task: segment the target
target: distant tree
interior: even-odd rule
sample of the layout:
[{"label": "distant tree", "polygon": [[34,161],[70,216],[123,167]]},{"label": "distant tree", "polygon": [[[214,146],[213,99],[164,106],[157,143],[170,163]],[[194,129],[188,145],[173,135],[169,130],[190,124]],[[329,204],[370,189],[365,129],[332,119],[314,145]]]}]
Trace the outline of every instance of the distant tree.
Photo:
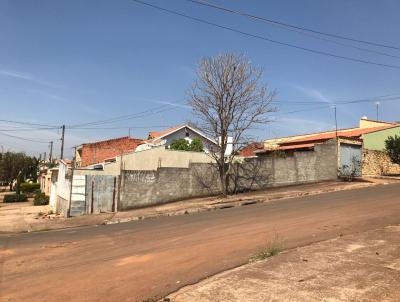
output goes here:
[{"label": "distant tree", "polygon": [[194,138],[191,142],[189,147],[190,151],[199,152],[203,152],[203,144],[200,138]]},{"label": "distant tree", "polygon": [[189,143],[186,139],[182,138],[183,139],[173,140],[173,141],[170,146],[170,149],[175,150],[188,151],[189,149]]},{"label": "distant tree", "polygon": [[[276,110],[270,104],[276,92],[270,92],[261,82],[263,70],[252,65],[250,61],[242,55],[227,53],[205,58],[200,61],[197,71],[197,77],[189,93],[189,102],[197,119],[196,123],[199,129],[219,142],[219,147],[210,148],[210,155],[215,159],[221,186],[221,193],[225,196],[228,192],[228,182],[230,170],[235,156],[240,148],[249,143],[252,139],[249,135],[249,130],[258,124],[265,124],[269,122],[269,113]],[[230,147],[234,150],[229,154],[225,151]],[[232,141],[227,140],[231,137]]]},{"label": "distant tree", "polygon": [[400,164],[400,136],[396,135],[393,137],[394,136],[389,136],[385,141],[385,148],[386,152],[390,158],[393,163]]},{"label": "distant tree", "polygon": [[199,138],[195,138],[189,143],[187,139],[181,138],[183,139],[173,140],[173,141],[170,146],[170,149],[175,150],[187,151],[202,152],[203,150],[203,146],[202,142]]},{"label": "distant tree", "polygon": [[5,182],[10,183],[17,178],[19,173],[22,179],[31,178],[29,179],[35,180],[37,179],[38,165],[39,163],[37,158],[28,156],[23,153],[11,152],[7,152],[2,155],[0,162],[0,180]]}]

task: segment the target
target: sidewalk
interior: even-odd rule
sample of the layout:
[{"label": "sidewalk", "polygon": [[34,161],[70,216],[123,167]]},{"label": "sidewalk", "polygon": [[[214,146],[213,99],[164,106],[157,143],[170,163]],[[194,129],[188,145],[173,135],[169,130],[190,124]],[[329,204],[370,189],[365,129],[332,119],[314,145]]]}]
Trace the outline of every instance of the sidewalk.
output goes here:
[{"label": "sidewalk", "polygon": [[306,302],[325,301],[400,301],[400,225],[341,237],[331,240],[317,243],[287,251],[275,256],[231,270],[216,275],[194,285],[185,287],[170,295],[163,301],[182,302],[255,301],[302,301]]},{"label": "sidewalk", "polygon": [[326,182],[314,184],[308,184],[277,188],[273,188],[263,191],[259,191],[240,194],[224,198],[218,197],[198,198],[170,203],[162,205],[139,209],[115,213],[107,213],[68,218],[68,219],[53,214],[47,215],[40,215],[50,211],[49,206],[33,206],[31,202],[21,203],[0,203],[0,232],[20,232],[43,231],[58,229],[77,227],[110,224],[120,223],[135,220],[153,218],[161,216],[166,216],[179,215],[248,205],[256,203],[268,202],[280,199],[284,199],[319,194],[336,191],[354,189],[392,182],[398,182],[398,180],[378,179],[367,179],[371,182]]}]

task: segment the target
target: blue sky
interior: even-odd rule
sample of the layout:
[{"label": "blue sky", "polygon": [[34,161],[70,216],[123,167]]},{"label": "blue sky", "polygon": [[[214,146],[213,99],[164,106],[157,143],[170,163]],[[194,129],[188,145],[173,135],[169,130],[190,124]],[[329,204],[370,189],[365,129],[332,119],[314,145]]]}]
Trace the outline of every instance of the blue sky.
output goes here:
[{"label": "blue sky", "polygon": [[[105,1],[0,0],[0,119],[51,125],[67,124],[66,139],[66,152],[71,155],[71,146],[85,142],[127,135],[129,126],[133,137],[146,137],[148,131],[183,123],[192,119],[191,110],[184,105],[187,91],[194,79],[196,64],[203,57],[231,51],[242,53],[250,59],[252,63],[265,69],[263,82],[278,92],[276,100],[279,111],[273,115],[274,122],[252,132],[259,139],[334,128],[333,111],[328,107],[333,103],[400,93],[400,70],[346,61],[293,49],[244,36],[164,13],[129,0]],[[210,2],[264,17],[317,30],[400,47],[400,2],[395,0],[372,1],[317,1],[313,0],[235,1],[210,0]],[[313,49],[371,61],[400,66],[400,59],[357,50],[237,16],[228,14],[180,0],[163,1],[157,0],[144,0],[150,3],[251,33]],[[47,151],[47,144],[25,141],[3,135],[6,134],[43,141],[55,140],[55,154],[59,154],[59,129],[26,129],[30,126],[0,122],[0,143],[5,149],[24,150],[30,154]],[[338,127],[355,126],[362,115],[375,118],[375,106],[372,102],[338,107]],[[68,129],[69,125],[86,123],[144,111],[152,108],[165,108],[165,111],[119,122],[106,124],[100,127],[126,127],[122,129]],[[381,101],[380,118],[387,120],[399,120],[400,100]],[[336,40],[340,42],[400,56],[400,51]],[[303,101],[322,102],[313,104],[292,104]],[[322,105],[326,107],[319,110],[308,110]]]}]

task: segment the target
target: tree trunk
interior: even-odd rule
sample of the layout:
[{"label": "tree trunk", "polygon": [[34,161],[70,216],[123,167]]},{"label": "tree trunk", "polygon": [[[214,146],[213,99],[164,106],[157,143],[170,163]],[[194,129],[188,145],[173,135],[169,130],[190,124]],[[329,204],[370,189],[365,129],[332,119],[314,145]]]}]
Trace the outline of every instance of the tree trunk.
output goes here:
[{"label": "tree trunk", "polygon": [[221,191],[222,194],[225,198],[228,194],[228,176],[226,172],[227,172],[227,168],[225,163],[222,163],[219,167],[219,172]]}]

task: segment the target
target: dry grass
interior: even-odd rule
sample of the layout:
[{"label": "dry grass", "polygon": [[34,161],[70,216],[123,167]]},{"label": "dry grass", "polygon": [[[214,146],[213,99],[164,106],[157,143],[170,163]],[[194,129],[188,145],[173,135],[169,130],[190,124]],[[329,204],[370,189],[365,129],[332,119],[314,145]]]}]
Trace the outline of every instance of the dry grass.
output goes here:
[{"label": "dry grass", "polygon": [[272,239],[268,240],[264,247],[259,250],[254,254],[250,256],[249,261],[250,263],[260,261],[273,256],[277,255],[282,251],[284,247],[284,243],[282,239],[278,236],[280,235],[275,235]]}]

